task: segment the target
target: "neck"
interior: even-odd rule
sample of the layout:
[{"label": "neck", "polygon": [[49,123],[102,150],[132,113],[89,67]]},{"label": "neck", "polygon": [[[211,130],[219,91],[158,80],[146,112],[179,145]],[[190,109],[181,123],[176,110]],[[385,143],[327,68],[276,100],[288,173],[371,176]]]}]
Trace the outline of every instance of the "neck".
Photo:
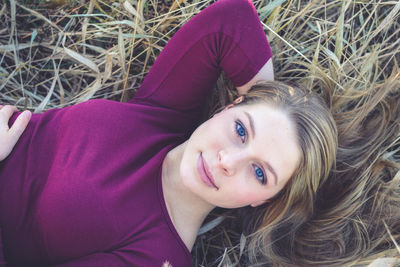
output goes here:
[{"label": "neck", "polygon": [[180,164],[187,142],[185,142],[168,153],[163,163],[162,170],[162,187],[167,210],[176,230],[187,247],[190,251],[193,246],[199,229],[206,216],[215,207],[198,197],[185,187],[180,176]]}]

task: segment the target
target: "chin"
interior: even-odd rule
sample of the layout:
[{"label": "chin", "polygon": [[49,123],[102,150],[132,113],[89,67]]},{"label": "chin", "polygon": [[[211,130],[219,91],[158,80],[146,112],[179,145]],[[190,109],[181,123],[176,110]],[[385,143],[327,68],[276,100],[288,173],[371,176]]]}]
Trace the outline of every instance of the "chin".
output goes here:
[{"label": "chin", "polygon": [[193,168],[191,168],[192,165],[182,160],[180,167],[180,171],[179,174],[183,185],[191,191],[193,191],[193,187],[195,187],[195,183],[196,179],[195,174],[193,171]]}]

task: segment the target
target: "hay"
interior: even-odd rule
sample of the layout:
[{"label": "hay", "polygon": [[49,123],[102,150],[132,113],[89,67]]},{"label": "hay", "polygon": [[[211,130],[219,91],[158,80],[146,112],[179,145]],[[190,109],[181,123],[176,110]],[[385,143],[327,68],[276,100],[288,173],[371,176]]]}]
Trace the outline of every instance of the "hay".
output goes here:
[{"label": "hay", "polygon": [[[156,58],[174,32],[191,17],[213,1],[207,0],[180,1],[160,0],[81,1],[53,0],[16,1],[10,0],[0,7],[0,102],[17,105],[21,109],[27,109],[37,112],[74,104],[93,98],[105,98],[124,102],[133,95]],[[373,93],[370,88],[388,81],[400,81],[399,63],[400,59],[400,1],[364,0],[300,1],[272,0],[270,1],[254,1],[274,52],[274,63],[277,79],[288,81],[295,80],[317,91],[319,82],[332,85],[341,97],[356,96],[364,97]],[[244,257],[243,248],[246,238],[220,219],[200,236],[193,251],[195,266],[241,266],[239,262]],[[341,110],[343,104],[340,99],[326,99],[334,110]],[[399,161],[398,153],[390,156],[392,160]],[[391,94],[399,94],[400,85]]]}]

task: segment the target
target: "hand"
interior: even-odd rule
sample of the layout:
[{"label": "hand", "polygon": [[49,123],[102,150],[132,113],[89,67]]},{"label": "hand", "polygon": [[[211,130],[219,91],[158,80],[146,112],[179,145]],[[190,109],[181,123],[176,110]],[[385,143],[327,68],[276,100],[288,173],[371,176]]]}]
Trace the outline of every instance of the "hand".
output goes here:
[{"label": "hand", "polygon": [[16,106],[5,105],[7,106],[0,105],[0,161],[4,160],[10,153],[28,124],[31,117],[31,111],[26,111],[22,112],[15,121],[11,128],[8,127],[8,122],[13,113],[17,111]]}]

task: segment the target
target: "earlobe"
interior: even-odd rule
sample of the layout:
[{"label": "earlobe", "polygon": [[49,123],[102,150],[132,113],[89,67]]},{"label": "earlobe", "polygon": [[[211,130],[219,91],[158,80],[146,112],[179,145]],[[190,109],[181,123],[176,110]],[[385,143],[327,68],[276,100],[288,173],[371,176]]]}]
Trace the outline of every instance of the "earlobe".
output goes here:
[{"label": "earlobe", "polygon": [[227,105],[224,109],[225,110],[232,108],[234,105],[235,104],[231,104]]},{"label": "earlobe", "polygon": [[257,207],[268,202],[271,202],[268,200],[261,200],[263,201],[259,201],[251,204],[252,207]]},{"label": "earlobe", "polygon": [[235,107],[233,106],[242,102],[244,98],[244,96],[240,96],[234,100],[233,103],[230,104],[225,107],[224,110],[231,109],[229,108]]},{"label": "earlobe", "polygon": [[238,97],[233,101],[234,104],[238,104],[242,102],[244,98],[244,96],[242,95]]},{"label": "earlobe", "polygon": [[229,108],[235,107],[233,106],[242,102],[244,98],[244,96],[240,96],[234,100],[233,103],[230,104],[225,107],[224,110],[231,109]]}]

